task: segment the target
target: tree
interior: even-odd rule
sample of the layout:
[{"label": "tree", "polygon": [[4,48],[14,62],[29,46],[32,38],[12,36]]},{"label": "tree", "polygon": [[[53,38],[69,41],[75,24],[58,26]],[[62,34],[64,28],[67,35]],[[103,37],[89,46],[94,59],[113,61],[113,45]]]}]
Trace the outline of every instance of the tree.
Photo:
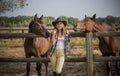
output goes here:
[{"label": "tree", "polygon": [[77,18],[69,17],[68,19],[68,23],[71,25],[73,25],[79,22],[79,19]]},{"label": "tree", "polygon": [[13,10],[18,8],[22,8],[27,5],[29,5],[25,2],[28,0],[0,0],[0,13],[4,13],[8,11],[13,11]]},{"label": "tree", "polygon": [[105,22],[111,26],[114,25],[115,21],[116,21],[116,17],[111,16],[107,16],[105,19]]},{"label": "tree", "polygon": [[55,19],[54,17],[48,16],[49,17],[44,17],[44,23],[48,26],[52,26],[51,22],[52,23]]},{"label": "tree", "polygon": [[68,18],[65,16],[60,16],[61,19],[67,22],[68,25]]}]

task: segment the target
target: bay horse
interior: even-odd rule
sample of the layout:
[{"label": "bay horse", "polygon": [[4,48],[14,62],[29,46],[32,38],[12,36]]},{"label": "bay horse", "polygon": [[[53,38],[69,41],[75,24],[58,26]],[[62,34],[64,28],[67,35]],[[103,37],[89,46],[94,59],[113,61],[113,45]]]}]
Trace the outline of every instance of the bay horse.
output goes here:
[{"label": "bay horse", "polygon": [[[49,55],[47,55],[49,51],[50,43],[50,39],[48,33],[49,35],[49,31],[44,27],[43,20],[43,15],[39,18],[37,18],[37,13],[34,17],[34,20],[30,22],[29,27],[29,32],[27,33],[33,33],[43,36],[41,37],[27,38],[25,40],[24,45],[24,49],[26,58],[31,58],[32,56],[40,58],[42,57],[46,57]],[[41,76],[41,71],[42,63],[40,62],[36,62],[36,66],[37,64],[36,68],[38,75],[39,76]],[[27,76],[29,76],[30,68],[30,62],[27,62],[26,71],[27,69]],[[47,76],[48,68],[47,70],[48,63],[49,62],[45,63],[46,71],[46,76]]]},{"label": "bay horse", "polygon": [[[75,25],[73,29],[75,30],[73,31],[80,32],[109,32],[116,31],[117,33],[117,31],[113,29],[109,26],[103,22],[98,22],[96,18],[96,14],[95,14],[91,17],[87,17],[85,14],[85,19],[82,20],[84,21],[79,22]],[[108,37],[100,36],[102,37],[98,37],[99,41],[99,48],[102,53],[103,56],[119,56],[120,54],[120,37],[106,36]],[[109,76],[113,76],[112,75],[110,67],[110,63],[108,62],[106,62],[107,71],[107,75]],[[118,76],[119,76],[119,70],[117,61],[116,60],[115,64],[117,75]]]}]

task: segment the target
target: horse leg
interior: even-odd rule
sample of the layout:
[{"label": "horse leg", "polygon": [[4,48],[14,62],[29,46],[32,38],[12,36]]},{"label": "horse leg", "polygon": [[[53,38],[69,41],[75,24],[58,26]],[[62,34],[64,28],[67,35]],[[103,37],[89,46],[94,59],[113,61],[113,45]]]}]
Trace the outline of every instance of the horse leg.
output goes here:
[{"label": "horse leg", "polygon": [[107,74],[108,76],[112,76],[110,68],[110,63],[108,62],[106,62]]},{"label": "horse leg", "polygon": [[43,63],[45,64],[46,74],[46,76],[48,76],[48,62]]},{"label": "horse leg", "polygon": [[[30,68],[30,62],[27,62],[26,71],[27,69],[27,76],[29,76]],[[30,58],[30,56],[26,56],[26,58]]]},{"label": "horse leg", "polygon": [[[119,70],[118,61],[115,61],[115,65],[117,74],[117,76],[119,76]],[[116,56],[119,56],[119,52],[118,53],[117,51]]]},{"label": "horse leg", "polygon": [[118,62],[116,60],[115,64],[117,75],[118,76],[119,76],[119,71]]},{"label": "horse leg", "polygon": [[41,76],[41,70],[42,66],[41,68],[42,64],[41,62],[37,62],[36,65],[37,65],[36,68],[38,75],[39,76]]},{"label": "horse leg", "polygon": [[29,76],[30,68],[30,62],[27,62],[27,68],[26,66],[27,72],[27,76]]}]

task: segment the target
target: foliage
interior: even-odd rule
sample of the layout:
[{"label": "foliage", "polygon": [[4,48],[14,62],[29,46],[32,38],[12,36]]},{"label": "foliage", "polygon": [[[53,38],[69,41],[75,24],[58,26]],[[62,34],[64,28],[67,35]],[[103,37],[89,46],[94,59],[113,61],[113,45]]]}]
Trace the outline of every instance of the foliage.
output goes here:
[{"label": "foliage", "polygon": [[[33,16],[23,16],[9,17],[2,17],[4,16],[0,17],[0,27],[26,27],[27,26],[28,28],[29,23],[33,20]],[[102,18],[97,18],[97,21],[101,22],[99,23],[104,22],[113,27],[115,26],[119,26],[120,24],[120,17],[106,16],[108,17]],[[80,21],[78,18],[68,17],[64,16],[60,16],[63,20],[67,21],[67,25],[68,24],[67,26],[71,26],[75,25],[76,23]],[[52,26],[52,21],[56,20],[55,19],[54,17],[50,16],[45,16],[44,19],[44,23],[48,26]]]},{"label": "foliage", "polygon": [[23,27],[28,26],[31,20],[33,20],[33,17],[31,16],[19,16],[15,17],[0,17],[0,26],[3,27]]},{"label": "foliage", "polygon": [[53,25],[51,23],[56,19],[50,16],[47,17],[44,17],[44,23],[49,26]]},{"label": "foliage", "polygon": [[120,17],[108,16],[104,18],[98,18],[100,22],[104,22],[113,27],[115,26],[119,26],[120,24]]},{"label": "foliage", "polygon": [[79,22],[79,19],[77,18],[69,17],[68,19],[68,23],[72,25],[77,24],[75,23]]},{"label": "foliage", "polygon": [[106,18],[106,23],[110,25],[113,25],[117,23],[117,17],[109,16],[108,16]]},{"label": "foliage", "polygon": [[5,13],[7,11],[12,11],[17,8],[22,8],[27,5],[29,5],[25,2],[28,0],[0,0],[0,13]]},{"label": "foliage", "polygon": [[[29,23],[33,20],[33,16],[18,16],[14,17],[0,17],[0,27],[25,27],[29,25]],[[68,18],[65,16],[59,16],[63,18],[63,20],[67,21],[68,25],[66,26],[71,25],[72,25],[79,21],[77,18],[73,18],[73,17]],[[52,26],[52,22],[56,19],[55,18],[50,16],[48,16],[44,17],[44,20],[43,20],[46,25],[48,26]]]}]

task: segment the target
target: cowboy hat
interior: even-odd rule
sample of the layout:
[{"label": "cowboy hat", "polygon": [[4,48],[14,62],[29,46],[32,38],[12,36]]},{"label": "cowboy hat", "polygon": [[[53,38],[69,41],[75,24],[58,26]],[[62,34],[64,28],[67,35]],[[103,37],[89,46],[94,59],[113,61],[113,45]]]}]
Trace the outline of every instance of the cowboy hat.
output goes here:
[{"label": "cowboy hat", "polygon": [[59,17],[60,18],[58,18],[54,21],[52,22],[53,26],[57,26],[55,25],[59,22],[62,22],[64,25],[65,27],[67,24],[67,22],[63,20]]}]

